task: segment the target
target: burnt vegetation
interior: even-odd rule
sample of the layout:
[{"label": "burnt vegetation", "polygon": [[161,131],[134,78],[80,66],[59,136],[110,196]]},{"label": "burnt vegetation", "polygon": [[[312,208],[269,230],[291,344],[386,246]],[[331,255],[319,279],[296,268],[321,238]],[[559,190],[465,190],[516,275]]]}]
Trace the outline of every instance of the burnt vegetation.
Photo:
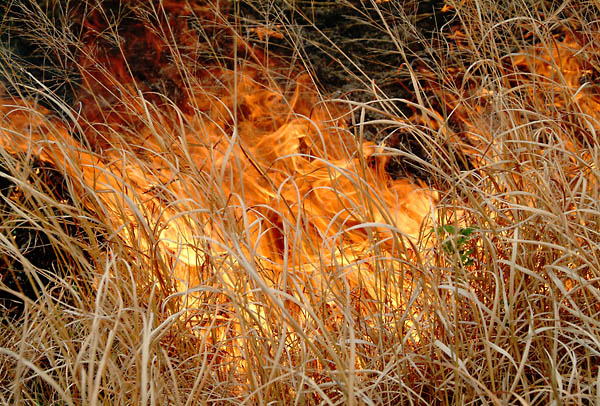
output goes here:
[{"label": "burnt vegetation", "polygon": [[8,404],[138,404],[436,404],[592,404],[598,401],[600,234],[598,131],[600,127],[598,4],[590,1],[341,1],[13,0],[0,5],[0,314],[0,402]]}]

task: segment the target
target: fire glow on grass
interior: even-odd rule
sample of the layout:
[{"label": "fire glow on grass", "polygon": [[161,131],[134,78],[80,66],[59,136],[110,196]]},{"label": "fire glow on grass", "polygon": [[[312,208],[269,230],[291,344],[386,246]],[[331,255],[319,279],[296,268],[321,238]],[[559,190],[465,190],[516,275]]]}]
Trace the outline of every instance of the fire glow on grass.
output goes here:
[{"label": "fire glow on grass", "polygon": [[[574,31],[553,34],[550,39],[500,56],[475,62],[468,69],[453,67],[448,69],[444,80],[432,75],[426,85],[442,103],[457,131],[437,126],[462,152],[467,154],[477,176],[467,182],[473,181],[479,191],[486,178],[494,180],[480,197],[493,209],[487,214],[491,229],[510,229],[515,222],[535,222],[537,215],[549,216],[562,223],[568,223],[574,241],[589,249],[587,238],[589,225],[596,223],[596,214],[586,209],[589,202],[598,200],[597,169],[597,133],[600,128],[600,101],[597,82],[597,41],[590,34]],[[580,279],[595,280],[595,274],[584,266],[564,279],[564,285],[568,292]],[[453,45],[459,49],[469,50],[469,37],[458,29],[452,33]],[[554,231],[550,228],[547,234],[529,242],[529,253],[538,250]],[[553,267],[565,260],[564,267],[571,270],[578,267],[577,261],[565,261],[566,255],[555,262]],[[512,207],[520,207],[519,218],[513,218]],[[467,227],[470,223],[464,219],[457,221]],[[458,212],[450,210],[456,219]],[[486,74],[487,70],[496,72],[491,75]],[[422,72],[424,78],[430,73]]]},{"label": "fire glow on grass", "polygon": [[[461,124],[466,141],[457,139],[455,134],[447,134],[475,159],[475,166],[480,167],[498,162],[502,145],[495,145],[492,135],[507,124],[504,120],[509,119],[508,128],[539,128],[536,139],[530,145],[539,147],[539,152],[545,147],[548,137],[552,138],[555,151],[564,150],[576,155],[588,149],[583,147],[580,152],[570,140],[573,129],[585,146],[593,141],[590,135],[598,129],[599,100],[596,94],[597,87],[593,73],[595,69],[588,54],[594,52],[595,39],[566,35],[555,35],[551,49],[545,44],[535,45],[504,56],[501,60],[502,66],[473,65],[467,73],[454,67],[448,70],[448,81],[462,84],[452,92],[440,88],[436,78],[428,83],[428,88],[434,91],[452,113],[452,119]],[[499,69],[502,73],[502,80],[483,83],[479,80],[479,69]],[[456,30],[452,36],[457,47],[467,49],[465,34]],[[568,112],[573,108],[578,109],[586,120],[580,123],[572,123]],[[521,109],[506,110],[510,102],[520,101]],[[563,168],[568,168],[577,162],[563,158]]]},{"label": "fire glow on grass", "polygon": [[[592,365],[595,355],[568,363],[567,356],[549,354],[548,346],[582,349],[594,348],[597,340],[585,329],[568,339],[569,328],[594,319],[599,307],[585,295],[596,279],[597,167],[598,92],[585,56],[595,42],[575,36],[543,36],[539,45],[523,45],[511,50],[500,40],[464,45],[478,33],[449,35],[449,44],[474,58],[458,57],[410,74],[423,89],[411,120],[387,120],[430,141],[432,179],[449,190],[442,196],[404,180],[392,180],[385,171],[385,158],[376,145],[359,139],[350,125],[352,103],[323,102],[307,73],[250,43],[245,36],[284,38],[285,26],[249,27],[235,24],[227,5],[212,8],[195,1],[131,1],[101,3],[72,15],[81,32],[71,64],[80,72],[82,82],[73,108],[56,103],[70,119],[61,121],[29,100],[5,99],[1,106],[0,143],[9,152],[32,153],[64,171],[80,211],[40,194],[38,201],[60,206],[67,213],[94,213],[88,224],[102,224],[105,257],[99,259],[96,297],[62,318],[92,325],[80,351],[64,348],[82,367],[64,380],[91,388],[116,370],[114,392],[127,397],[134,391],[120,391],[125,378],[139,381],[143,399],[152,379],[168,388],[160,374],[193,377],[174,390],[187,395],[195,384],[219,399],[252,399],[274,389],[285,404],[326,397],[339,404],[359,396],[389,396],[393,404],[406,389],[421,400],[446,398],[446,403],[477,403],[484,396],[497,404],[521,384],[533,400],[556,389],[548,381],[577,382],[580,364]],[[113,359],[104,376],[94,365],[102,346]],[[129,18],[105,7],[130,3]],[[423,235],[434,231],[445,240],[428,246]],[[115,295],[103,297],[109,279],[115,281]],[[98,346],[86,345],[105,333],[109,338]],[[141,354],[138,365],[124,354]],[[561,322],[560,311],[574,314]],[[44,342],[44,350],[62,345]]]},{"label": "fire glow on grass", "polygon": [[[116,233],[141,257],[148,258],[172,278],[163,284],[186,293],[206,283],[206,268],[219,270],[218,278],[235,291],[253,289],[240,280],[240,268],[255,288],[319,292],[327,278],[376,298],[382,282],[376,261],[383,260],[392,265],[386,272],[391,272],[418,240],[423,219],[429,217],[435,194],[405,180],[393,180],[385,171],[385,161],[373,143],[362,142],[348,129],[348,108],[320,101],[310,76],[247,44],[228,24],[220,9],[163,2],[164,9],[138,6],[158,21],[153,28],[134,22],[111,38],[111,25],[100,8],[81,20],[86,32],[77,60],[83,81],[72,127],[45,118],[47,112],[37,106],[34,110],[24,102],[3,102],[2,144],[8,151],[31,151],[65,169],[82,201],[92,198]],[[203,27],[212,24],[221,27],[212,34],[218,37],[224,31],[233,37],[225,55],[199,62],[210,44],[202,43],[188,23],[200,14]],[[405,292],[396,292],[385,300],[398,307]],[[153,81],[168,87],[162,92],[147,85]]]}]

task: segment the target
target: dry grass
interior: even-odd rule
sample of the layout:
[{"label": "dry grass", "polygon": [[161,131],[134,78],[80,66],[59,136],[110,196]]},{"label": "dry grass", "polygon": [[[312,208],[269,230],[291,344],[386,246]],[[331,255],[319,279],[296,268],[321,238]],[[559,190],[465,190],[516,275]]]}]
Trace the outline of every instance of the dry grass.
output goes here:
[{"label": "dry grass", "polygon": [[[1,210],[0,259],[4,274],[19,272],[37,288],[37,300],[13,292],[25,302],[21,316],[4,319],[0,327],[0,402],[4,404],[242,404],[355,405],[436,404],[600,404],[600,289],[598,165],[599,93],[595,81],[600,72],[597,38],[598,4],[583,2],[544,3],[475,1],[447,2],[457,15],[436,39],[420,38],[410,7],[391,0],[364,16],[380,27],[406,62],[397,75],[415,95],[411,100],[393,99],[374,88],[367,77],[358,78],[373,91],[371,103],[317,95],[311,79],[298,66],[312,67],[303,52],[302,24],[311,24],[310,6],[298,4],[293,19],[277,8],[288,3],[257,3],[256,9],[269,13],[268,25],[245,26],[236,6],[187,4],[176,13],[172,8],[138,2],[110,9],[82,1],[77,13],[92,22],[70,21],[60,1],[39,2],[42,6],[17,14],[40,34],[34,38],[81,78],[72,107],[55,90],[26,73],[5,47],[0,56],[8,89],[0,109]],[[151,27],[148,43],[160,43],[167,60],[137,53],[138,60],[123,58],[133,37],[116,29],[121,23]],[[377,148],[362,138],[369,125],[384,125],[390,136],[400,131],[420,143],[427,157],[383,143]],[[429,172],[429,189],[387,176],[383,169],[392,155]],[[265,42],[268,35],[290,41],[287,60],[248,45],[252,34]],[[136,82],[126,79],[140,74],[136,63],[161,66],[159,77],[173,79],[171,86],[151,77]],[[36,170],[38,159],[52,164],[66,181],[58,189],[44,169]],[[39,244],[10,237],[26,229],[40,236],[46,251],[34,251]],[[334,62],[359,75],[340,50]],[[389,24],[388,13],[404,18],[402,27]],[[57,256],[43,270],[38,255]],[[430,44],[415,51],[409,40]],[[187,38],[181,33],[192,27],[199,30]],[[114,50],[108,55],[98,51],[100,45]]]}]

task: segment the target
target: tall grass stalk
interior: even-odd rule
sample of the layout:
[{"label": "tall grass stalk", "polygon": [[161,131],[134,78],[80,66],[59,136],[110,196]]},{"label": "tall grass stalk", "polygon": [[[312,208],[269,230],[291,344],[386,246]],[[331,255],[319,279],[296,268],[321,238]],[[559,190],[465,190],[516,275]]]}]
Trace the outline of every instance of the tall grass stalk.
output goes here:
[{"label": "tall grass stalk", "polygon": [[[27,70],[8,44],[0,53],[5,90],[0,110],[1,226],[0,240],[1,290],[20,298],[24,310],[15,318],[6,312],[0,328],[0,402],[4,404],[244,404],[352,405],[423,404],[598,404],[600,380],[598,139],[598,94],[597,3],[500,1],[445,2],[455,17],[433,38],[423,37],[408,4],[397,2],[353,2],[359,16],[380,28],[405,62],[396,75],[413,93],[410,100],[383,93],[344,49],[323,37],[322,46],[333,53],[332,69],[343,69],[373,97],[368,102],[316,93],[313,63],[303,48],[318,30],[314,3],[254,2],[255,22],[241,15],[238,2],[184,2],[176,9],[168,2],[132,2],[120,4],[14,1],[1,26],[12,36],[25,31],[35,43],[55,52],[62,67],[76,72],[74,104]],[[427,172],[427,184],[391,179],[384,168],[392,157]],[[40,235],[52,260],[46,270],[29,254],[37,242],[22,243],[11,235]],[[127,23],[144,33],[141,49],[157,43],[156,55],[137,54],[132,61]],[[36,289],[30,298],[8,284],[8,274],[20,273]],[[399,132],[413,139],[427,154],[416,154],[389,141]],[[270,53],[268,36],[287,41],[288,55]],[[386,127],[380,144],[364,139],[369,126]],[[39,162],[48,162],[60,176],[61,188],[53,186]],[[157,63],[156,77],[139,65]],[[174,86],[155,78],[173,79]]]}]

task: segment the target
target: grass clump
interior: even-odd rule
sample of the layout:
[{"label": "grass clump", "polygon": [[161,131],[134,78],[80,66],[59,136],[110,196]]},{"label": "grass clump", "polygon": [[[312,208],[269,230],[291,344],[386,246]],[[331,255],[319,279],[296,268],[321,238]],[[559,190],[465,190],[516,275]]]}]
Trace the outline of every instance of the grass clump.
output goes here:
[{"label": "grass clump", "polygon": [[[53,51],[43,62],[50,70],[59,67],[78,77],[73,104],[24,66],[2,66],[6,88],[0,112],[2,238],[1,242],[2,290],[22,305],[18,317],[6,316],[0,328],[0,401],[7,404],[426,404],[590,404],[598,400],[598,205],[596,132],[598,128],[597,53],[592,26],[597,10],[593,3],[475,2],[445,2],[444,26],[422,30],[415,25],[424,20],[422,7],[396,2],[344,2],[335,6],[379,34],[365,49],[367,59],[391,54],[401,62],[392,75],[406,89],[376,84],[345,46],[323,37],[322,4],[195,2],[44,2],[14,2],[17,12],[5,11],[11,34],[35,39],[37,26]],[[344,71],[355,90],[342,95],[318,92],[314,54],[305,47],[331,55],[331,68]],[[10,272],[25,274],[31,293],[7,279]],[[20,9],[36,10],[19,26]],[[390,161],[406,173],[389,175]],[[3,49],[3,61],[15,61],[9,48]]]}]

